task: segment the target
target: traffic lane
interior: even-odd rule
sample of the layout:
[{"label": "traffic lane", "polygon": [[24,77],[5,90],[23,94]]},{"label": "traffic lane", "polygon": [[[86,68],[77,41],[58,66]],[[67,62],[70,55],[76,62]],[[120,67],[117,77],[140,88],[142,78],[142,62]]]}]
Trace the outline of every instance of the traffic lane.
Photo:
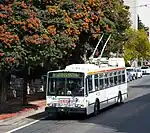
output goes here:
[{"label": "traffic lane", "polygon": [[[117,131],[111,133],[119,132],[130,133],[149,133],[150,129],[150,112],[149,114],[150,106],[150,94],[148,94],[137,98],[129,102],[128,102],[121,106],[120,107],[112,108],[108,111],[102,113],[97,117],[86,120],[87,123],[93,123],[97,125],[96,127],[100,125]],[[95,129],[93,128],[92,128],[91,131]],[[97,133],[96,131],[95,133]]]},{"label": "traffic lane", "polygon": [[40,121],[40,122],[23,129],[16,132],[17,133],[79,133],[77,132],[86,133],[100,133],[98,132],[107,133],[116,133],[120,132],[129,133],[149,133],[150,129],[150,119],[149,121],[150,115],[149,111],[150,109],[150,94],[148,94],[141,97],[135,99],[120,106],[116,106],[103,110],[98,116],[94,117],[90,116],[91,117],[81,120],[75,120],[81,118],[68,118],[72,120],[64,119],[57,119],[49,117],[48,119]]},{"label": "traffic lane", "polygon": [[146,76],[148,75],[144,76],[142,77],[144,78],[137,79],[132,81],[128,83],[128,91],[129,95],[128,100],[131,100],[143,95],[146,94],[150,93],[150,76]]},{"label": "traffic lane", "polygon": [[[45,120],[42,120],[39,122],[23,129],[16,132],[17,133],[25,133],[23,132],[30,133],[71,133],[69,132],[74,133],[80,132],[85,133],[92,133],[90,132],[97,133],[101,132],[104,133],[106,132],[109,133],[123,132],[130,133],[149,133],[150,128],[149,127],[150,122],[149,118],[150,100],[150,95],[149,93],[150,91],[148,86],[150,85],[149,81],[150,77],[143,77],[143,79],[139,79],[131,82],[129,85],[129,94],[132,100],[126,103],[119,107],[114,107],[108,108],[102,111],[98,116],[86,118],[85,120],[77,120],[81,118],[79,117],[75,119],[70,117],[69,116],[69,120],[67,119],[58,119],[53,116]],[[131,95],[131,92],[133,96],[136,96],[136,92],[141,93],[139,98],[132,99]],[[141,85],[147,85],[143,88],[141,88],[140,84]],[[145,95],[146,91],[148,93]]]}]

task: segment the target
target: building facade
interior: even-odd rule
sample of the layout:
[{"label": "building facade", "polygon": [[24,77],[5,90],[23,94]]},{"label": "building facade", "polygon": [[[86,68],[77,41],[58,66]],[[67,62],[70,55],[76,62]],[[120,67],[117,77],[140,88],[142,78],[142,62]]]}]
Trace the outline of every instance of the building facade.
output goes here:
[{"label": "building facade", "polygon": [[137,7],[137,0],[124,0],[124,4],[130,7],[130,11],[129,9],[130,13],[130,16],[132,24],[132,28],[136,29],[137,31],[138,27],[138,20]]}]

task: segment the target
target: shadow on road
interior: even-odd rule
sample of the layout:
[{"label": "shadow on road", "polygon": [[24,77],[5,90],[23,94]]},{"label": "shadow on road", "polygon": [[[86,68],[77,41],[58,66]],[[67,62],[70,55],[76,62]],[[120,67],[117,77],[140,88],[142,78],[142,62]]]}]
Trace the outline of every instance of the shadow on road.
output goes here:
[{"label": "shadow on road", "polygon": [[66,115],[68,114],[64,115],[66,114],[62,115],[56,115],[48,114],[45,112],[41,112],[43,113],[39,113],[28,117],[26,118],[37,120],[41,118],[42,118],[41,121],[52,120],[60,120],[58,121],[65,120],[84,120],[90,117],[91,116],[85,117],[82,115],[76,114]]}]

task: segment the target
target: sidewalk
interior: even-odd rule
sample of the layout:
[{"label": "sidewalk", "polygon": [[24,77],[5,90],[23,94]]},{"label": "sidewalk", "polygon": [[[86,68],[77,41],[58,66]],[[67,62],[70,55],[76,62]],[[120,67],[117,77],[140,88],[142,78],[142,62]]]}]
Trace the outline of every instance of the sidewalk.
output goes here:
[{"label": "sidewalk", "polygon": [[45,107],[45,101],[44,99],[42,100],[31,101],[30,100],[29,105],[25,106],[23,106],[18,102],[20,101],[14,101],[12,102],[11,100],[11,103],[6,103],[5,107],[3,106],[0,110],[0,121],[9,119],[19,116],[23,116],[26,112],[30,112],[33,111],[33,112],[37,110]]}]

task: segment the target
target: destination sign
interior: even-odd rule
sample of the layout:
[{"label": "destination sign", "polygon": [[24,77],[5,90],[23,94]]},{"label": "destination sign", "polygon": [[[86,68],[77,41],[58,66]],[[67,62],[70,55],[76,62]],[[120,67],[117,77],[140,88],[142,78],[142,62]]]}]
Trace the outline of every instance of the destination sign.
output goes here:
[{"label": "destination sign", "polygon": [[54,72],[56,73],[51,73],[53,74],[49,77],[58,78],[76,78],[83,77],[83,74],[79,73],[75,73],[67,72],[68,73],[64,72]]}]

